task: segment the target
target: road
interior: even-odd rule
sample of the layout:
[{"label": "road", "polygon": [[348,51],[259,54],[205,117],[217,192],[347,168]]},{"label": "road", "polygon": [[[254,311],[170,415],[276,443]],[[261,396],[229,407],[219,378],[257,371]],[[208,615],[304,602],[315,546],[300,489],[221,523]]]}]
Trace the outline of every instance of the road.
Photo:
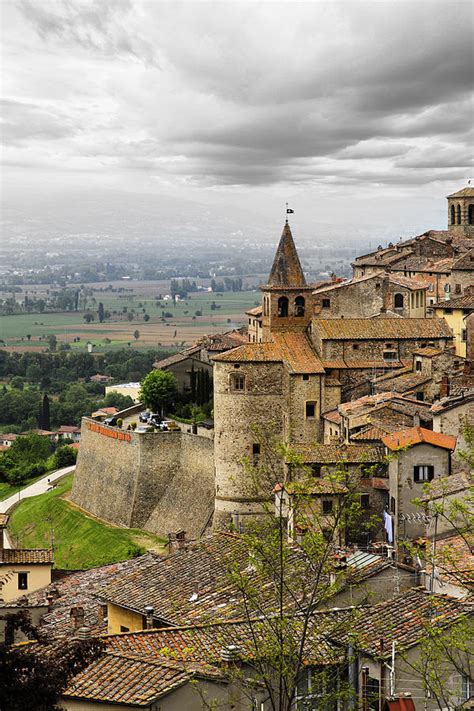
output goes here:
[{"label": "road", "polygon": [[[70,473],[75,470],[75,465],[59,469],[46,475],[32,484],[22,489],[18,492],[4,500],[0,502],[0,513],[6,513],[13,505],[26,498],[32,497],[46,492],[49,488],[51,483]],[[12,548],[11,541],[6,528],[4,531],[4,548]]]},{"label": "road", "polygon": [[70,473],[75,470],[75,465],[74,465],[51,472],[35,482],[0,502],[0,513],[7,513],[10,508],[15,504],[24,499],[44,493],[48,490],[50,483],[48,482],[53,482]]}]

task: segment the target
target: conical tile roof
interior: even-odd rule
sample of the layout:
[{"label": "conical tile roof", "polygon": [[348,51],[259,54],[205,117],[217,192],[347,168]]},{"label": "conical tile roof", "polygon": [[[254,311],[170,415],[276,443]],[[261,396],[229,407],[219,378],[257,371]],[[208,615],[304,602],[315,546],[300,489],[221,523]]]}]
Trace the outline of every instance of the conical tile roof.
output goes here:
[{"label": "conical tile roof", "polygon": [[268,281],[269,286],[280,287],[296,287],[305,286],[306,282],[294,242],[289,224],[286,222],[284,227],[271,270]]}]

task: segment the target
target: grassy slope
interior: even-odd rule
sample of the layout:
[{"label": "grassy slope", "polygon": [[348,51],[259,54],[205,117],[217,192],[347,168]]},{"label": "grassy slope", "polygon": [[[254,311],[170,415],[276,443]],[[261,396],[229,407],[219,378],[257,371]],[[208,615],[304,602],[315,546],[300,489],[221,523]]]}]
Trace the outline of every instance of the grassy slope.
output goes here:
[{"label": "grassy slope", "polygon": [[73,474],[63,478],[55,490],[23,501],[12,513],[10,519],[9,531],[15,545],[19,543],[24,548],[49,547],[54,531],[55,567],[62,569],[71,569],[88,568],[125,559],[130,557],[129,548],[135,546],[141,546],[145,549],[159,549],[164,541],[153,535],[139,530],[116,528],[89,517],[71,505],[63,496],[71,490]]}]

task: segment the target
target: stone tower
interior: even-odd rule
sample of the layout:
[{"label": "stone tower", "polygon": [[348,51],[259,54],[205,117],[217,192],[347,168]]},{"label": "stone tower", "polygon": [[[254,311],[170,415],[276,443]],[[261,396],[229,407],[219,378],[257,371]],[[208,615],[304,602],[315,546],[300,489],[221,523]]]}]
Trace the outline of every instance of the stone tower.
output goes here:
[{"label": "stone tower", "polygon": [[[325,374],[323,366],[307,334],[312,312],[311,298],[313,287],[306,284],[289,225],[286,222],[267,283],[263,288],[263,342],[249,343],[214,357],[214,442],[216,487],[214,528],[225,527],[233,520],[245,526],[245,519],[261,511],[262,499],[253,496],[246,471],[242,464],[243,457],[257,464],[270,435],[280,442],[302,445],[320,440],[321,434],[320,416]],[[276,481],[281,479],[285,464],[274,458],[272,474]],[[271,498],[272,485],[268,489]]]},{"label": "stone tower", "polygon": [[474,188],[469,186],[447,196],[448,204],[448,227],[449,231],[461,236],[474,238]]},{"label": "stone tower", "polygon": [[267,285],[261,287],[263,294],[263,305],[262,328],[263,341],[271,340],[271,332],[282,328],[304,330],[308,325],[311,319],[311,297],[314,286],[307,285],[288,222],[286,221],[272,266]]}]

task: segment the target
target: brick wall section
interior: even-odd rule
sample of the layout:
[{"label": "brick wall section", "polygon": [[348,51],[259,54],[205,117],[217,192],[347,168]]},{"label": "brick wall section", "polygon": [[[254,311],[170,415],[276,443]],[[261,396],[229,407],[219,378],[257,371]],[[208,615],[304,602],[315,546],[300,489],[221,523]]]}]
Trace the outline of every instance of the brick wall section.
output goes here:
[{"label": "brick wall section", "polygon": [[[141,528],[165,536],[168,532],[184,528],[192,538],[199,536],[208,520],[214,494],[213,440],[206,438],[179,432],[137,434],[132,432],[122,433],[114,428],[100,426],[110,434],[126,435],[128,440],[120,440],[96,430],[98,424],[85,417],[82,424],[81,448],[79,453],[71,500],[94,515],[117,525]],[[94,429],[89,429],[92,422]]]}]

